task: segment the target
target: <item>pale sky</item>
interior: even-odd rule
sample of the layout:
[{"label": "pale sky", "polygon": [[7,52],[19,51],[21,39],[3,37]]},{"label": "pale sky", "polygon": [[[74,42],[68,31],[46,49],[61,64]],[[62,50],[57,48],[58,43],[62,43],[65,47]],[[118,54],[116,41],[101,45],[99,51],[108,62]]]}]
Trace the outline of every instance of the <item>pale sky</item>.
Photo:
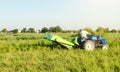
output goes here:
[{"label": "pale sky", "polygon": [[89,27],[93,29],[95,29],[100,26],[101,27],[107,27],[111,29],[120,29],[120,0],[0,0],[0,30],[4,29],[2,28],[13,29],[17,28],[20,29],[24,28],[29,28],[31,27],[36,29],[40,29],[43,27],[50,27],[59,25],[60,26],[64,29],[75,29],[75,30],[87,27]]}]

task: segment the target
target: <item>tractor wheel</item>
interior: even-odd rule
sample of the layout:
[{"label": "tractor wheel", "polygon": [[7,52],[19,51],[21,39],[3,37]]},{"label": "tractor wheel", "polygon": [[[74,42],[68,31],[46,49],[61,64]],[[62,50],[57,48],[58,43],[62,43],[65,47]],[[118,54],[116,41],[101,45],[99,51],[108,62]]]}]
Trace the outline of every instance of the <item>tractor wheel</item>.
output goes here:
[{"label": "tractor wheel", "polygon": [[103,51],[104,50],[107,50],[109,46],[107,45],[109,44],[106,44],[102,46]]},{"label": "tractor wheel", "polygon": [[84,45],[84,49],[88,51],[91,51],[95,49],[95,43],[93,41],[89,40],[85,42]]}]

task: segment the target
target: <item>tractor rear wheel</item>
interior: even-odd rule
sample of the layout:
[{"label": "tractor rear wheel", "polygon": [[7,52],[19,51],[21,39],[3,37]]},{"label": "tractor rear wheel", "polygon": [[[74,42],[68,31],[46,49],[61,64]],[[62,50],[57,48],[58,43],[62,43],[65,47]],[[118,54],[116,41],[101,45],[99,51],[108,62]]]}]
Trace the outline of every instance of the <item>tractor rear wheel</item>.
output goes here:
[{"label": "tractor rear wheel", "polygon": [[95,43],[93,41],[89,40],[84,43],[84,47],[83,48],[88,51],[91,51],[95,49]]}]

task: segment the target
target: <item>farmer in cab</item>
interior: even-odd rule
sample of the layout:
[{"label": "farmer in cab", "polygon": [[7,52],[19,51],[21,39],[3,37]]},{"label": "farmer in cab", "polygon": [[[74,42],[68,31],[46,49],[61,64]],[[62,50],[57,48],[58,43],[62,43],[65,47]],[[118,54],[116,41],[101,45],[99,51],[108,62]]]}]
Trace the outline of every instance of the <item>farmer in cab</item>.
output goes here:
[{"label": "farmer in cab", "polygon": [[80,33],[80,37],[83,38],[89,38],[87,37],[91,34],[85,30],[81,30]]}]

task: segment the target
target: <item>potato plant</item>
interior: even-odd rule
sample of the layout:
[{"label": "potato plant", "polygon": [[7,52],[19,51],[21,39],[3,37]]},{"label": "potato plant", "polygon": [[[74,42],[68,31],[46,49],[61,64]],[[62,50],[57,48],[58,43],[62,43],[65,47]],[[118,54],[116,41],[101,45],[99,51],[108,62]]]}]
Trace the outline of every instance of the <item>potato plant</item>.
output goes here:
[{"label": "potato plant", "polygon": [[[3,72],[119,72],[120,70],[120,34],[116,33],[112,33],[106,34],[104,36],[106,39],[109,45],[109,49],[108,50],[104,50],[100,49],[93,51],[86,51],[79,48],[73,48],[69,50],[68,49],[57,44],[52,42],[45,39],[45,34],[39,33],[41,34],[29,33],[25,33],[21,34],[0,34],[0,71]],[[62,34],[57,34],[60,35],[62,37],[68,39],[66,40],[70,40],[74,34],[64,34],[60,33]]]}]

